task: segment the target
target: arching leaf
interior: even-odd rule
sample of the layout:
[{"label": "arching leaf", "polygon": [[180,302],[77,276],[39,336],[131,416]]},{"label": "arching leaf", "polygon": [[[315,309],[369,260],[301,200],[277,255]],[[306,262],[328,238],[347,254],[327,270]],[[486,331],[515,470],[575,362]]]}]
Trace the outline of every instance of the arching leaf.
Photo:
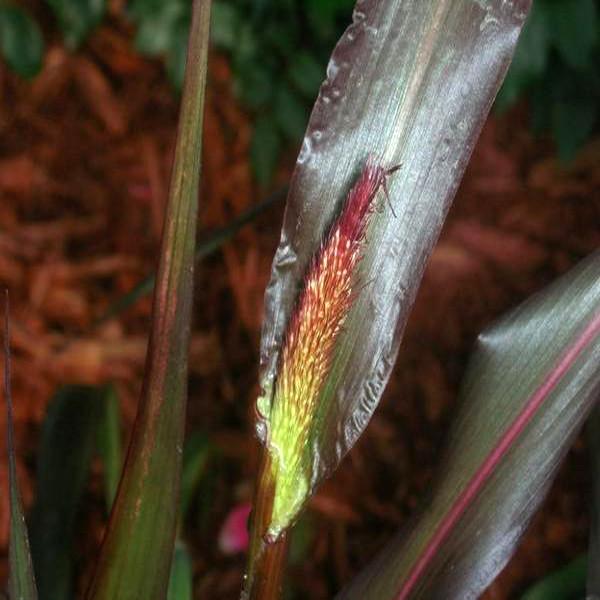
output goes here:
[{"label": "arching leaf", "polygon": [[507,315],[480,335],[461,389],[461,407],[440,472],[440,479],[432,500],[412,530],[400,532],[373,562],[339,597],[345,599],[378,600],[412,598],[476,599],[508,561],[535,510],[545,495],[560,463],[598,398],[600,391],[600,252],[596,252],[553,284]]}]

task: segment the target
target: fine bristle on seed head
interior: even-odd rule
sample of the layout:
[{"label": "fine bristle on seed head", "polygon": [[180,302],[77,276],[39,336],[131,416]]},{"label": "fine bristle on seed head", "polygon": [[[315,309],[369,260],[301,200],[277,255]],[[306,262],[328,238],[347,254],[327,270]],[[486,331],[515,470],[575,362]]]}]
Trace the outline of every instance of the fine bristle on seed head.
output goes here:
[{"label": "fine bristle on seed head", "polygon": [[285,334],[275,387],[268,442],[275,486],[271,524],[266,534],[273,540],[288,526],[298,513],[309,492],[311,477],[305,451],[309,444],[312,425],[316,417],[320,392],[330,370],[336,343],[356,296],[356,290],[359,283],[358,269],[365,243],[365,234],[378,190],[382,188],[387,193],[385,186],[387,176],[398,168],[386,169],[370,157],[348,196],[339,217],[335,221],[310,264],[298,302],[292,314]]},{"label": "fine bristle on seed head", "polygon": [[374,207],[374,199],[379,189],[384,186],[387,173],[382,166],[369,159],[359,178],[351,190],[346,201],[343,211],[339,219],[339,226],[342,233],[346,238],[355,241],[361,240],[368,222],[368,218]]}]

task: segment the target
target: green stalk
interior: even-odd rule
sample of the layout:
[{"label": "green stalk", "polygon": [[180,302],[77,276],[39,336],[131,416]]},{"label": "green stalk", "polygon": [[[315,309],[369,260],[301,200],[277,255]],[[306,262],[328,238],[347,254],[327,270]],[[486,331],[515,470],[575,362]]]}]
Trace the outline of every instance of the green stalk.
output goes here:
[{"label": "green stalk", "polygon": [[195,240],[197,218],[203,113],[210,16],[210,0],[194,0],[186,71],[170,192],[167,207],[154,300],[152,326],[141,399],[124,469],[96,571],[88,595],[89,600],[164,600],[167,593],[177,520],[187,388],[187,357],[190,334]]}]

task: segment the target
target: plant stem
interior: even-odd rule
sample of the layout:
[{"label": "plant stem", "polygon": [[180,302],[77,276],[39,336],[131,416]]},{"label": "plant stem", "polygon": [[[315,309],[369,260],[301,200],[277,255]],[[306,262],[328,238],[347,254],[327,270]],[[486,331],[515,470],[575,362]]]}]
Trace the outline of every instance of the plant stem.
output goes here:
[{"label": "plant stem", "polygon": [[91,600],[164,600],[167,596],[180,499],[179,490],[187,395],[187,371],[193,296],[193,274],[202,142],[202,129],[209,36],[211,0],[194,0],[184,84],[169,195],[163,228],[160,258],[154,295],[151,330],[140,402],[121,479],[93,580],[87,598]]},{"label": "plant stem", "polygon": [[263,448],[255,495],[251,524],[250,540],[248,564],[244,589],[242,596],[243,600],[274,600],[281,596],[283,577],[289,539],[289,532],[285,531],[274,541],[266,541],[266,532],[271,520],[275,488],[273,479],[269,452]]}]

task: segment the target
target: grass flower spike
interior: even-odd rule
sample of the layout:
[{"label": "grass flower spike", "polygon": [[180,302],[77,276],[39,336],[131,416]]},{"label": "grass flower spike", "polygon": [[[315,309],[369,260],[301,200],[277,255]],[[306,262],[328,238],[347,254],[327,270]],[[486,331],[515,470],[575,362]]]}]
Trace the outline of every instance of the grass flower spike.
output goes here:
[{"label": "grass flower spike", "polygon": [[357,273],[365,241],[365,234],[378,192],[382,187],[387,196],[386,177],[398,168],[386,169],[369,159],[358,180],[350,192],[341,213],[332,226],[310,264],[301,294],[289,322],[284,339],[275,388],[267,443],[271,458],[272,479],[275,487],[271,523],[266,534],[269,539],[276,539],[297,515],[309,492],[311,464],[306,449],[310,443],[312,426],[317,412],[320,393],[330,368],[336,343],[360,285]]}]

